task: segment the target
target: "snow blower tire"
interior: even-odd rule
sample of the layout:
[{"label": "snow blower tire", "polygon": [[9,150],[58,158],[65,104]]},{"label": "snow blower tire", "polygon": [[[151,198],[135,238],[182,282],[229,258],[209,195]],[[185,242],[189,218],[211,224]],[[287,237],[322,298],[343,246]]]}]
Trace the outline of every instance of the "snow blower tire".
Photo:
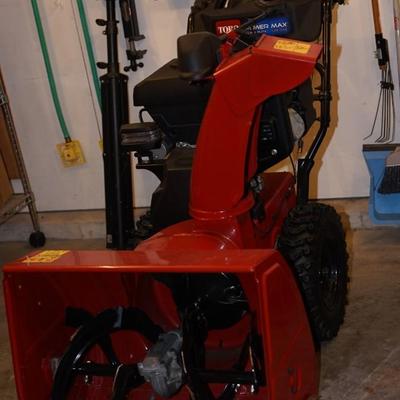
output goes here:
[{"label": "snow blower tire", "polygon": [[278,248],[292,268],[302,294],[314,338],[318,343],[335,338],[344,319],[347,296],[348,270],[347,262],[348,258],[344,232],[339,216],[333,207],[318,203],[307,203],[309,204],[296,206],[289,214],[283,226],[282,232],[278,242]]}]

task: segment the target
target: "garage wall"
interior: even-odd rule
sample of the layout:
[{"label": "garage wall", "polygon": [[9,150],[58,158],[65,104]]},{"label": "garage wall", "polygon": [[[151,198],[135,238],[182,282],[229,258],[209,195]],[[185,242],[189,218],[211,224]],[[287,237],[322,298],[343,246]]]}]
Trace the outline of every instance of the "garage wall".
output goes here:
[{"label": "garage wall", "polygon": [[[317,180],[314,173],[314,182],[318,181],[313,189],[314,195],[327,198],[367,196],[369,191],[369,179],[368,172],[361,154],[362,145],[373,141],[364,142],[363,137],[367,136],[371,129],[377,103],[379,90],[380,72],[373,57],[375,49],[371,6],[370,1],[360,0],[348,0],[349,5],[339,8],[337,15],[336,34],[336,44],[334,52],[334,60],[337,64],[337,72],[333,74],[334,94],[334,103],[332,127],[329,136],[328,150],[323,155],[323,160],[318,163],[320,167]],[[381,0],[380,4],[383,29],[389,40],[389,47],[392,51],[392,64],[396,90],[395,95],[396,109],[399,109],[399,92],[396,55],[394,37],[392,1],[388,0]],[[400,128],[399,121],[399,115],[397,115],[397,128]],[[378,131],[373,137],[379,137]],[[399,138],[398,131],[396,135]]]},{"label": "garage wall", "polygon": [[[52,103],[29,0],[0,0],[0,62],[7,85],[16,125],[32,185],[40,211],[58,210],[93,209],[104,207],[102,161],[98,143],[99,136],[77,35],[74,25],[71,0],[39,0],[63,109],[72,137],[81,141],[87,161],[85,165],[67,169],[62,167],[55,149],[56,144],[63,141]],[[350,0],[348,6],[339,8],[335,29],[335,59],[338,65],[338,72],[334,76],[334,83],[336,103],[333,115],[333,124],[329,137],[329,149],[318,162],[319,170],[313,177],[313,195],[323,198],[356,197],[367,195],[369,182],[367,171],[361,153],[362,139],[370,130],[378,93],[379,72],[373,58],[374,49],[371,10],[366,0]],[[145,68],[136,73],[129,73],[131,90],[135,84],[174,56],[176,51],[175,37],[185,32],[187,14],[193,0],[136,0],[141,29],[147,38],[138,45],[149,50],[144,59]],[[91,31],[98,60],[105,61],[105,38],[94,22],[95,18],[105,17],[104,0],[87,0],[86,6],[91,25]],[[158,182],[150,173],[142,171],[134,175],[135,191],[135,205],[139,207],[149,204],[149,195]],[[393,37],[391,9],[391,1],[381,1],[384,26],[388,33]],[[125,61],[123,35],[120,35],[120,55],[122,66]],[[131,107],[131,121],[136,120],[137,111]],[[397,65],[393,57],[393,66],[395,70]]]}]

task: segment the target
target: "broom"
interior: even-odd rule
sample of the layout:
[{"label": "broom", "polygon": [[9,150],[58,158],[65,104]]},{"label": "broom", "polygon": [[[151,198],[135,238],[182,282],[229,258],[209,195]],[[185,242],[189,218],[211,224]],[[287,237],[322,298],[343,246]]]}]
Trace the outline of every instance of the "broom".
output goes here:
[{"label": "broom", "polygon": [[400,148],[398,145],[392,153],[390,153],[385,162],[385,168],[383,177],[379,186],[378,191],[381,194],[387,194],[400,193]]}]

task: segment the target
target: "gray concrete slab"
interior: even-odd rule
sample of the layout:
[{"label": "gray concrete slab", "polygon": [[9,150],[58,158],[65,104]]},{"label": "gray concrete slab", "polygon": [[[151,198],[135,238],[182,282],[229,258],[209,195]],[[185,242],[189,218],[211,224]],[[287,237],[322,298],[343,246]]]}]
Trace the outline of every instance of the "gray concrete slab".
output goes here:
[{"label": "gray concrete slab", "polygon": [[[321,364],[322,362],[320,400],[400,400],[400,229],[395,229],[381,230],[363,230],[351,232],[348,236],[350,255],[350,273],[351,277],[349,299],[345,323],[336,339],[322,347]],[[0,400],[17,400],[12,371],[3,299],[0,295]],[[77,241],[50,241],[47,248],[58,249],[103,248],[103,240],[81,240]],[[24,243],[0,243],[0,264],[25,254],[31,249]]]},{"label": "gray concrete slab", "polygon": [[337,338],[322,349],[321,399],[326,400],[390,400],[400,399],[400,229],[386,230],[357,231],[349,237],[351,260],[351,276],[349,301],[345,323]]}]

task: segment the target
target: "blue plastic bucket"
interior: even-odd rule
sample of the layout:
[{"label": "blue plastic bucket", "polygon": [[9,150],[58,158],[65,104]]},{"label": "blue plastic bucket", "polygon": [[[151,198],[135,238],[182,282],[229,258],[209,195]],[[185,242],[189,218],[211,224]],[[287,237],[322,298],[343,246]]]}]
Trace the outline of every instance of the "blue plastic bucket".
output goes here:
[{"label": "blue plastic bucket", "polygon": [[393,144],[389,145],[380,145],[367,145],[363,146],[363,153],[370,175],[369,216],[373,223],[378,224],[400,224],[400,193],[390,194],[379,194],[378,189],[384,175],[386,158],[398,145]]}]

